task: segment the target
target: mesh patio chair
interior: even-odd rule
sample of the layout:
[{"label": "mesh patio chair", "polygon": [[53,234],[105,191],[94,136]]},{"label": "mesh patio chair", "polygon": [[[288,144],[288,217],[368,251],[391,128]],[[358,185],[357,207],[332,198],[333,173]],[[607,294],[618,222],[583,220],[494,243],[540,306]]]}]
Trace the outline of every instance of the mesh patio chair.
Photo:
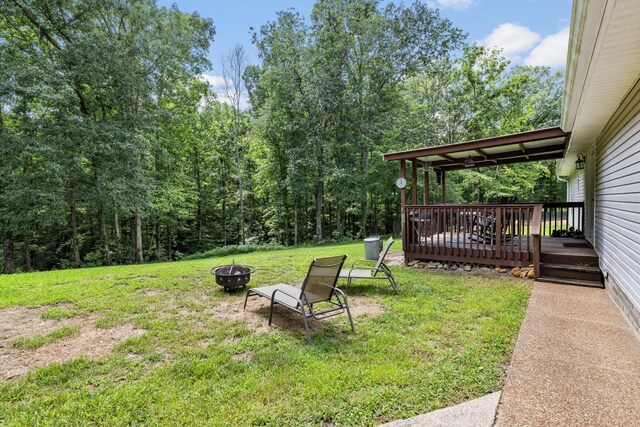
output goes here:
[{"label": "mesh patio chair", "polygon": [[[285,284],[280,284],[249,289],[246,295],[244,306],[245,310],[249,296],[256,295],[271,300],[269,319],[269,326],[272,322],[273,307],[278,304],[302,315],[308,343],[312,343],[308,322],[308,318],[312,317],[319,320],[335,316],[347,312],[352,332],[356,332],[354,326],[346,295],[336,286],[339,273],[346,259],[346,255],[315,259],[311,263],[301,289]],[[322,303],[323,307],[319,311],[313,306]]]},{"label": "mesh patio chair", "polygon": [[[394,242],[393,238],[391,236],[387,241],[377,261],[369,260],[358,260],[354,261],[350,268],[340,270],[339,278],[347,278],[347,287],[350,285],[353,279],[385,279],[389,281],[394,292],[397,294],[397,285],[394,277],[389,268],[385,265],[384,260],[390,248]],[[361,265],[368,263],[375,263],[374,266]]]}]

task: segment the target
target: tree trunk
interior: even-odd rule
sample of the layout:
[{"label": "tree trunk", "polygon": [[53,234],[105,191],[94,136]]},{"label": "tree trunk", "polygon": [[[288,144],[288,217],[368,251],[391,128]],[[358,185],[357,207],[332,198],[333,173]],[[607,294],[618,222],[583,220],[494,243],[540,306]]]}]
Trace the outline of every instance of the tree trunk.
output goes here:
[{"label": "tree trunk", "polygon": [[116,250],[116,261],[118,264],[122,264],[122,259],[121,236],[121,232],[119,224],[119,216],[117,212],[114,212],[114,231],[116,242],[116,246],[115,244]]},{"label": "tree trunk", "polygon": [[368,204],[366,194],[364,198],[361,202],[361,215],[359,223],[360,226],[359,235],[362,238],[366,237],[367,230],[366,223]]},{"label": "tree trunk", "polygon": [[378,218],[379,214],[379,209],[377,197],[372,196],[371,194],[371,203],[373,210],[373,221],[372,228],[376,234],[377,233],[379,232],[379,222]]},{"label": "tree trunk", "polygon": [[239,105],[234,106],[234,113],[235,117],[234,122],[234,136],[233,134],[235,149],[235,158],[236,164],[239,200],[240,206],[239,205],[240,239],[240,243],[244,245],[245,241],[244,207],[244,199],[243,184],[242,167],[239,141],[240,117]]},{"label": "tree trunk", "polygon": [[32,268],[29,237],[26,231],[26,229],[23,236],[24,248],[24,257],[25,271],[31,271]]},{"label": "tree trunk", "polygon": [[142,240],[141,219],[140,214],[136,211],[134,218],[134,232],[135,244],[134,248],[135,252],[135,262],[139,263],[143,263],[143,253]]},{"label": "tree trunk", "polygon": [[99,229],[100,239],[103,246],[103,265],[107,266],[111,265],[111,260],[109,246],[109,241],[107,233],[106,221],[105,216],[102,195],[100,190],[100,186],[98,178],[98,167],[97,158],[95,155],[92,160],[93,182],[98,201],[98,213]]},{"label": "tree trunk", "polygon": [[14,271],[16,267],[15,255],[14,250],[14,242],[12,234],[9,230],[5,230],[3,237],[3,256],[4,262],[3,273],[10,273]]},{"label": "tree trunk", "polygon": [[119,245],[121,238],[121,233],[119,224],[119,220],[118,213],[116,212],[114,212],[114,229],[116,241]]},{"label": "tree trunk", "polygon": [[78,243],[77,215],[77,211],[76,207],[75,202],[71,204],[71,218],[72,236],[71,243],[73,260],[75,269],[79,267],[81,263],[79,248]]},{"label": "tree trunk", "polygon": [[327,211],[328,215],[328,222],[327,220],[328,229],[323,230],[326,231],[328,236],[333,239],[333,233],[335,229],[334,227],[333,216],[334,205],[332,203],[328,203],[326,211]]},{"label": "tree trunk", "polygon": [[197,248],[200,249],[202,241],[203,205],[203,200],[202,187],[200,167],[200,154],[197,148],[194,148],[194,172],[196,185],[197,197],[197,205],[196,228],[196,236]]},{"label": "tree trunk", "polygon": [[100,236],[101,242],[103,246],[103,265],[107,266],[111,265],[111,261],[109,245],[109,241],[107,233],[106,223],[104,211],[101,205],[98,211],[98,215],[100,232]]},{"label": "tree trunk", "polygon": [[171,234],[170,227],[167,226],[166,228],[167,240],[167,258],[168,260],[172,260],[172,238]]},{"label": "tree trunk", "polygon": [[239,128],[239,113],[240,112],[236,111],[236,126],[234,131],[234,135],[236,156],[236,162],[238,178],[238,184],[240,204],[239,214],[240,218],[240,240],[241,244],[245,245],[245,234],[244,211],[244,197],[243,186],[242,167],[240,154],[240,150],[238,138]]},{"label": "tree trunk", "polygon": [[156,251],[156,255],[158,259],[160,258],[161,246],[161,226],[160,219],[157,219],[155,225],[155,233]]},{"label": "tree trunk", "polygon": [[226,246],[227,244],[227,223],[226,202],[226,196],[222,196],[225,197],[222,202],[223,232],[223,245]]},{"label": "tree trunk", "polygon": [[294,210],[294,245],[298,246],[299,242],[299,231],[298,212],[298,207],[296,206]]},{"label": "tree trunk", "polygon": [[322,243],[323,239],[322,232],[323,234],[322,223],[323,199],[323,183],[320,178],[316,186],[316,212],[315,216],[316,224],[316,239],[318,243]]},{"label": "tree trunk", "polygon": [[[360,225],[360,237],[362,238],[366,237],[366,224],[368,205],[367,184],[365,180],[362,190],[361,212]],[[363,151],[362,164],[362,176],[366,181],[368,169],[369,163],[369,151],[366,147]]]}]

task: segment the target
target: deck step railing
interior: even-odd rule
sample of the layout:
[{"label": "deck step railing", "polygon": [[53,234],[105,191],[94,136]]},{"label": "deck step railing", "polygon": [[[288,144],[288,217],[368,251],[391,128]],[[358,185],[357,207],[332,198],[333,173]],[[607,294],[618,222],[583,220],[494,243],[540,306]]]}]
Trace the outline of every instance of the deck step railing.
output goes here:
[{"label": "deck step railing", "polygon": [[527,204],[499,205],[478,204],[478,205],[410,205],[405,207],[404,248],[406,256],[410,258],[511,266],[527,266],[533,262],[533,245],[531,230],[534,208],[541,205]]},{"label": "deck step railing", "polygon": [[568,231],[572,228],[574,230],[584,232],[585,217],[584,214],[584,202],[555,202],[553,203],[544,203],[542,206],[542,211],[541,234],[544,236],[552,236],[555,231]]}]

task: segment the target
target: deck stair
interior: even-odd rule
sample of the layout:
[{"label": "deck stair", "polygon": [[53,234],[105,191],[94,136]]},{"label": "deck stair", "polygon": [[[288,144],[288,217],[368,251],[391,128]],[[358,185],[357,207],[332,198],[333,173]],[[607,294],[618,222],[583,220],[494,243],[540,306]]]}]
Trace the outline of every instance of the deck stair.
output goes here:
[{"label": "deck stair", "polygon": [[583,286],[603,288],[602,273],[598,266],[599,264],[598,256],[594,252],[589,254],[545,253],[543,252],[541,257],[539,281],[549,282],[558,284]]}]

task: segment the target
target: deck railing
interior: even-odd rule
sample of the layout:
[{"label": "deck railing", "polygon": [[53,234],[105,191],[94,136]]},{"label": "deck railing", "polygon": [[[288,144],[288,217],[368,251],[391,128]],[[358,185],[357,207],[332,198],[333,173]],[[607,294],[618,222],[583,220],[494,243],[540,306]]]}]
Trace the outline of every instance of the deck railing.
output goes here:
[{"label": "deck railing", "polygon": [[531,227],[532,243],[533,245],[532,262],[534,266],[534,278],[537,279],[540,277],[540,265],[542,254],[541,246],[542,220],[542,212],[543,208],[538,204],[534,209]]},{"label": "deck railing", "polygon": [[544,203],[542,212],[541,233],[544,236],[551,236],[555,230],[562,231],[560,230],[568,231],[572,226],[574,230],[584,231],[585,218],[584,213],[584,202],[556,202],[552,203]]},{"label": "deck railing", "polygon": [[497,205],[478,204],[474,205],[410,205],[405,207],[405,222],[403,244],[406,258],[462,262],[508,266],[527,266],[533,262],[533,242],[531,232],[534,209],[538,207],[537,212],[541,212],[541,205],[527,204]]}]

